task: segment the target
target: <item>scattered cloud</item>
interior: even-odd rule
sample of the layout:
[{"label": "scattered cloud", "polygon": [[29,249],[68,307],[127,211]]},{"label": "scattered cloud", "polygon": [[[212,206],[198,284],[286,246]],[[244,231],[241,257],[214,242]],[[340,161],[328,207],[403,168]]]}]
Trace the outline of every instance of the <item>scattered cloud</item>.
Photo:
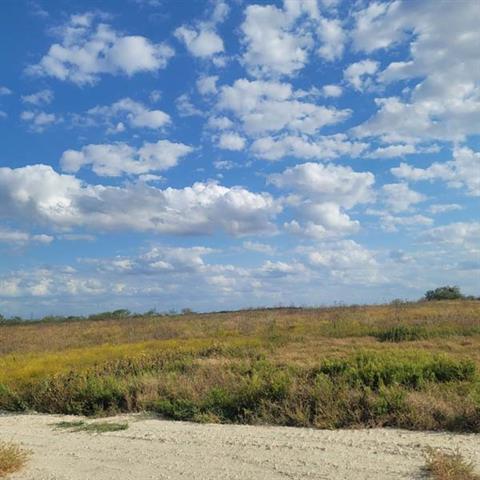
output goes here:
[{"label": "scattered cloud", "polygon": [[88,164],[97,175],[113,177],[125,175],[138,175],[153,172],[164,171],[177,165],[180,159],[192,151],[192,147],[179,143],[174,143],[167,140],[160,140],[154,144],[146,142],[139,148],[135,148],[123,143],[92,145],[83,146],[81,150],[68,150],[63,153],[60,162],[63,171],[70,173],[75,173]]},{"label": "scattered cloud", "polygon": [[99,22],[99,17],[91,12],[79,15],[72,15],[67,23],[56,30],[60,38],[60,43],[53,43],[47,52],[38,63],[28,67],[27,72],[33,75],[44,76],[50,76],[63,81],[70,81],[79,85],[92,84],[98,81],[102,74],[109,74],[113,75],[122,74],[130,76],[140,72],[154,72],[166,67],[168,60],[173,56],[174,52],[172,48],[163,43],[155,44],[145,37],[137,35],[123,35],[118,33],[107,24]]}]

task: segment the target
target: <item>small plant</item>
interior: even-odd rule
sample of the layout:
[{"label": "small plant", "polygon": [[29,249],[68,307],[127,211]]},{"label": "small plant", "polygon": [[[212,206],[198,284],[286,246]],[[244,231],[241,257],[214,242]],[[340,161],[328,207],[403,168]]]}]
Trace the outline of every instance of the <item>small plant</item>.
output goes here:
[{"label": "small plant", "polygon": [[68,429],[72,429],[72,433],[73,432],[83,431],[91,433],[102,433],[120,431],[128,429],[128,423],[100,422],[91,423],[87,423],[83,421],[61,421],[53,425],[57,428]]},{"label": "small plant", "polygon": [[0,478],[4,478],[9,474],[13,473],[19,470],[24,467],[28,458],[28,452],[21,447],[13,443],[0,441]]},{"label": "small plant", "polygon": [[57,428],[66,429],[73,428],[77,428],[77,429],[85,425],[85,421],[63,421],[56,423],[53,425]]},{"label": "small plant", "polygon": [[95,433],[99,434],[103,433],[121,431],[128,429],[128,423],[99,422],[87,424],[78,428],[78,431],[84,431],[90,433]]},{"label": "small plant", "polygon": [[429,448],[426,452],[426,465],[425,470],[431,479],[436,480],[480,480],[480,476],[475,473],[472,463],[466,461],[458,451],[454,453],[447,453],[435,449]]}]

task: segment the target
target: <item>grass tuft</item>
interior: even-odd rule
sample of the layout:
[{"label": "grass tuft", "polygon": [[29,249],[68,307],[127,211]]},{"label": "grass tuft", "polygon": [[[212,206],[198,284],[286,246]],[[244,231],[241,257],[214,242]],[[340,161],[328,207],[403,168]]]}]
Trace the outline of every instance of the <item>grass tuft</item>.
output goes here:
[{"label": "grass tuft", "polygon": [[122,431],[128,429],[128,422],[121,423],[109,422],[101,422],[87,423],[83,421],[63,421],[54,424],[55,428],[69,429],[73,432],[83,431],[91,433],[95,433],[99,434],[103,433],[110,432]]},{"label": "grass tuft", "polygon": [[10,442],[4,442],[0,441],[0,478],[3,478],[10,474],[20,470],[26,464],[28,457],[28,452],[18,445]]},{"label": "grass tuft", "polygon": [[443,452],[439,450],[429,448],[426,453],[426,465],[425,469],[427,473],[432,480],[480,480],[480,476],[475,473],[473,464],[466,461],[459,452],[451,453]]}]

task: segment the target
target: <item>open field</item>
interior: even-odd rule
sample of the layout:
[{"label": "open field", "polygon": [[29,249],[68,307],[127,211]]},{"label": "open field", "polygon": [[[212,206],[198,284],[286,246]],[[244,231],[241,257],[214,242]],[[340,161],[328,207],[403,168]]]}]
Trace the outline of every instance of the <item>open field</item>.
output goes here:
[{"label": "open field", "polygon": [[118,319],[33,323],[0,326],[0,409],[11,411],[33,410],[45,413],[95,415],[150,411],[172,419],[203,422],[263,424],[322,428],[373,427],[385,426],[418,430],[444,430],[480,433],[480,302],[465,300],[315,309],[270,309],[211,314],[192,314],[173,316],[147,316]]},{"label": "open field", "polygon": [[[335,431],[278,427],[263,427],[239,425],[201,425],[184,422],[169,422],[137,415],[130,415],[101,421],[122,423],[128,421],[129,429],[93,435],[81,430],[58,428],[54,425],[62,421],[78,421],[78,417],[38,415],[0,416],[0,438],[21,442],[32,454],[24,470],[12,476],[11,480],[94,480],[168,479],[215,480],[254,479],[277,480],[285,479],[370,480],[409,480],[433,478],[426,475],[425,468],[427,446],[451,453],[460,451],[467,462],[473,461],[476,468],[480,470],[480,443],[478,435],[418,432],[392,429],[340,430]],[[447,476],[443,479],[471,478]]]}]

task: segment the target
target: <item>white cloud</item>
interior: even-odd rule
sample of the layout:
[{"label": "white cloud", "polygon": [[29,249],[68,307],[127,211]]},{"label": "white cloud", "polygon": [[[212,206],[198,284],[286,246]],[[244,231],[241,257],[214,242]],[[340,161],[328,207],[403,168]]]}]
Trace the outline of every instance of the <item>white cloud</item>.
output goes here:
[{"label": "white cloud", "polygon": [[241,27],[245,49],[243,60],[250,72],[256,75],[272,74],[281,74],[290,75],[304,67],[308,58],[308,52],[312,45],[312,38],[300,29],[295,29],[295,23],[298,15],[293,15],[288,11],[280,9],[273,5],[248,5],[245,11],[245,20]]},{"label": "white cloud", "polygon": [[331,84],[329,85],[324,85],[322,88],[323,95],[327,97],[332,97],[336,98],[341,96],[343,92],[342,86]]},{"label": "white cloud", "polygon": [[347,67],[344,71],[344,79],[358,91],[363,91],[369,88],[372,84],[372,76],[377,72],[379,67],[378,62],[367,59],[352,64]]},{"label": "white cloud", "polygon": [[217,93],[217,88],[216,83],[218,80],[218,76],[202,76],[197,80],[196,85],[198,90],[201,95],[212,95]]},{"label": "white cloud", "polygon": [[339,134],[328,136],[322,136],[318,140],[310,141],[305,137],[287,135],[276,139],[270,136],[266,137],[262,137],[254,141],[252,145],[251,150],[256,156],[264,159],[274,161],[289,156],[305,159],[315,159],[319,161],[333,159],[343,155],[347,155],[354,157],[360,156],[368,146],[366,143],[356,142],[349,141],[345,134]]},{"label": "white cloud", "polygon": [[192,103],[188,94],[181,94],[176,100],[176,106],[178,113],[181,117],[198,116],[203,116],[203,112],[200,110]]},{"label": "white cloud", "polygon": [[21,97],[22,101],[36,106],[47,105],[53,101],[54,97],[54,92],[49,89],[45,89],[29,95],[25,95]]},{"label": "white cloud", "polygon": [[23,111],[20,116],[21,119],[29,124],[30,129],[38,133],[42,132],[48,126],[52,124],[56,123],[61,120],[57,118],[55,114],[38,111]]},{"label": "white cloud", "polygon": [[11,95],[13,93],[12,90],[4,86],[0,86],[0,96],[2,96]]},{"label": "white cloud", "polygon": [[439,214],[448,212],[457,211],[462,209],[462,206],[458,204],[434,204],[430,206],[429,205],[428,211],[433,214]]},{"label": "white cloud", "polygon": [[114,177],[126,174],[138,175],[150,172],[167,170],[177,165],[181,158],[192,151],[192,147],[179,143],[174,143],[167,140],[161,140],[155,143],[145,142],[141,148],[135,148],[123,143],[92,145],[83,146],[81,150],[68,150],[63,153],[60,162],[62,169],[69,173],[74,173],[80,170],[84,165],[91,165],[92,169],[97,175]]},{"label": "white cloud", "polygon": [[275,253],[275,249],[270,245],[264,243],[258,242],[248,241],[244,241],[242,245],[244,249],[251,251],[268,255],[272,255]]},{"label": "white cloud", "polygon": [[321,18],[317,32],[323,44],[318,50],[319,55],[326,60],[331,61],[337,60],[341,58],[343,54],[347,37],[346,33],[345,33],[339,20],[337,19],[331,19]]},{"label": "white cloud", "polygon": [[369,154],[370,157],[375,158],[392,158],[399,157],[410,154],[416,153],[417,149],[416,149],[415,145],[409,144],[397,144],[393,145],[390,145],[386,147],[379,147],[374,151]]},{"label": "white cloud", "polygon": [[399,178],[411,181],[429,181],[442,180],[446,182],[449,187],[456,188],[465,188],[468,195],[475,196],[480,196],[480,152],[476,152],[467,147],[456,147],[453,152],[453,160],[441,163],[435,162],[426,168],[418,168],[402,162],[399,167],[395,167],[391,169],[392,174]]},{"label": "white cloud", "polygon": [[431,226],[435,222],[431,218],[424,215],[418,214],[407,216],[398,216],[392,215],[388,213],[380,214],[380,224],[383,230],[390,232],[397,232],[399,227],[407,228],[407,229],[427,226]]},{"label": "white cloud", "polygon": [[317,202],[333,202],[347,208],[351,208],[360,203],[367,203],[373,200],[374,196],[372,189],[375,179],[374,175],[370,172],[357,172],[348,167],[334,165],[330,164],[326,165],[314,163],[304,163],[287,169],[279,174],[273,174],[268,177],[268,182],[279,188],[300,193]]},{"label": "white cloud", "polygon": [[296,219],[283,225],[288,232],[295,234],[299,234],[315,238],[324,238],[353,233],[359,229],[359,222],[351,219],[343,210],[352,208],[358,204],[371,202],[374,198],[372,187],[374,183],[374,176],[369,172],[355,172],[349,167],[311,163],[305,163],[286,169],[282,174],[273,174],[268,177],[268,182],[281,189],[294,193],[286,199],[287,203],[297,214],[298,218],[306,221],[303,225]]},{"label": "white cloud", "polygon": [[397,183],[393,184],[387,184],[383,185],[381,190],[383,196],[383,200],[389,210],[395,213],[406,211],[410,210],[411,206],[426,200],[426,196],[409,188],[408,184],[402,183]]},{"label": "white cloud", "polygon": [[72,15],[66,25],[57,30],[61,38],[60,43],[56,43],[50,46],[47,54],[43,56],[38,64],[30,66],[27,70],[30,74],[45,76],[51,76],[60,80],[69,81],[81,85],[95,83],[102,74],[124,74],[130,76],[140,72],[152,72],[166,67],[169,58],[175,54],[170,47],[164,44],[155,44],[143,36],[125,36],[118,33],[105,23],[98,23],[94,14],[87,13],[83,15]]},{"label": "white cloud", "polygon": [[325,271],[332,279],[346,284],[355,283],[370,284],[385,283],[387,280],[384,274],[381,273],[381,266],[377,261],[373,253],[353,240],[338,240],[334,242],[323,242],[314,247],[303,248],[299,250],[306,255],[308,262],[313,268]]},{"label": "white cloud", "polygon": [[348,118],[351,112],[300,101],[295,98],[295,93],[290,84],[277,82],[251,81],[244,79],[239,79],[231,86],[222,86],[218,106],[221,109],[233,112],[241,122],[245,131],[250,134],[256,134],[279,131],[284,129],[294,132],[313,134],[325,126],[338,123]]},{"label": "white cloud", "polygon": [[242,59],[250,73],[256,76],[267,76],[292,75],[300,70],[307,64],[311,51],[316,47],[317,54],[329,62],[341,58],[347,37],[339,20],[335,18],[325,18],[320,15],[316,2],[310,1],[286,0],[282,8],[272,5],[248,5],[245,10],[245,20],[241,26],[243,37],[244,50]]},{"label": "white cloud", "polygon": [[476,2],[463,2],[460,8],[451,8],[448,2],[429,0],[419,2],[397,1],[388,3],[373,3],[357,13],[357,24],[352,36],[355,47],[368,53],[409,43],[405,60],[397,60],[389,64],[377,77],[385,85],[401,81],[416,81],[415,85],[404,90],[404,98],[392,97],[377,99],[379,111],[356,131],[361,135],[380,136],[386,141],[410,140],[419,141],[427,139],[460,140],[480,132],[480,58],[476,47],[480,42],[480,33],[476,19],[480,16],[480,4]]},{"label": "white cloud", "polygon": [[229,118],[222,116],[213,116],[209,118],[207,123],[207,127],[214,129],[223,130],[229,129],[233,127],[233,123]]},{"label": "white cloud", "polygon": [[44,234],[33,234],[23,231],[2,227],[0,224],[0,243],[4,243],[22,246],[28,243],[33,243],[48,244],[52,242],[54,237]]},{"label": "white cloud", "polygon": [[228,150],[236,151],[240,151],[244,149],[246,141],[245,138],[233,132],[227,132],[221,134],[219,139],[218,146],[223,149]]},{"label": "white cloud", "polygon": [[86,120],[81,117],[77,117],[77,122],[81,124],[82,120],[88,125],[102,123],[106,124],[109,133],[123,132],[126,124],[133,128],[144,128],[159,129],[169,124],[171,120],[168,114],[160,110],[150,110],[141,103],[133,100],[127,97],[119,100],[108,106],[97,106],[88,110]]},{"label": "white cloud", "polygon": [[175,36],[185,44],[190,53],[196,57],[204,58],[208,58],[224,51],[223,41],[216,32],[208,29],[196,29],[183,26],[175,29]]},{"label": "white cloud", "polygon": [[455,245],[460,245],[469,248],[476,247],[480,247],[480,222],[458,222],[433,228],[422,233],[421,238],[427,241],[435,243],[443,243]]},{"label": "white cloud", "polygon": [[101,230],[149,231],[166,234],[212,234],[218,231],[224,231],[233,235],[251,234],[263,232],[273,232],[275,228],[271,221],[281,210],[280,205],[268,194],[251,192],[241,187],[228,188],[214,183],[197,183],[181,189],[170,188],[162,189],[148,186],[144,183],[128,184],[122,187],[84,184],[72,175],[58,174],[48,165],[33,165],[14,169],[6,167],[0,168],[0,218],[45,225],[60,229],[79,227]]}]

